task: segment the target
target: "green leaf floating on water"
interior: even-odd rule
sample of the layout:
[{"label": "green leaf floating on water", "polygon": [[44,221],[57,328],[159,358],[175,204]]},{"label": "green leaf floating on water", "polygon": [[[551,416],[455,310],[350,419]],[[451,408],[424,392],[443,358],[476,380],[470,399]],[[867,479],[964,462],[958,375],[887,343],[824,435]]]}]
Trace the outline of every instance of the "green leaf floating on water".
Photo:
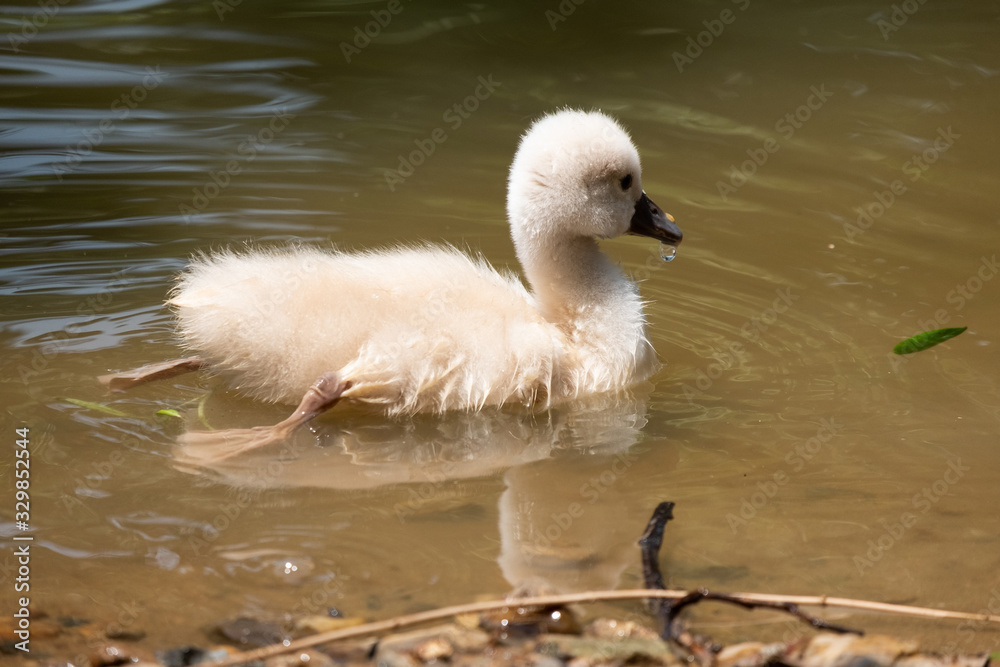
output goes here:
[{"label": "green leaf floating on water", "polygon": [[62,400],[77,406],[105,413],[113,416],[124,417],[130,417],[128,414],[118,410],[102,404],[71,398],[63,398]]},{"label": "green leaf floating on water", "polygon": [[899,343],[893,348],[893,353],[901,355],[922,351],[946,341],[966,331],[967,327],[960,327],[956,328],[945,328],[927,331],[916,335]]},{"label": "green leaf floating on water", "polygon": [[175,409],[161,409],[156,412],[157,415],[160,416],[174,417],[179,419],[181,416],[179,412]]}]

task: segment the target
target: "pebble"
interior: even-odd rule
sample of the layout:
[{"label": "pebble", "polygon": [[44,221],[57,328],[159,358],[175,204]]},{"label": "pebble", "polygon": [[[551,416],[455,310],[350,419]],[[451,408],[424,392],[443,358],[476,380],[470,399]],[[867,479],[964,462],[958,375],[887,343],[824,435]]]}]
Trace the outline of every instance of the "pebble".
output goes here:
[{"label": "pebble", "polygon": [[92,667],[112,667],[126,664],[133,665],[139,662],[149,662],[153,659],[151,657],[140,653],[133,647],[127,648],[112,644],[108,644],[98,648],[89,655],[89,662]]},{"label": "pebble", "polygon": [[313,634],[323,633],[335,630],[358,626],[364,623],[364,619],[357,617],[333,617],[326,615],[311,615],[296,620],[293,627],[297,631],[302,633]]},{"label": "pebble", "polygon": [[539,636],[536,643],[536,652],[566,660],[573,660],[573,664],[659,664],[676,661],[663,641],[658,638],[654,639],[625,638],[616,640],[605,640],[567,635],[551,634]]},{"label": "pebble", "polygon": [[159,652],[157,656],[164,667],[185,667],[201,660],[205,653],[202,649],[195,647],[180,647]]},{"label": "pebble", "polygon": [[187,667],[203,661],[220,659],[226,656],[225,651],[218,655],[200,648],[192,646],[186,646],[162,651],[157,654],[159,660],[163,667]]},{"label": "pebble", "polygon": [[491,636],[480,630],[467,628],[454,624],[448,624],[424,628],[388,637],[379,642],[376,659],[380,664],[384,661],[398,665],[428,663],[436,661],[447,661],[458,654],[475,654],[486,650],[491,644]]},{"label": "pebble", "polygon": [[105,637],[111,639],[134,642],[142,640],[146,635],[145,631],[137,628],[131,629],[119,626],[116,628],[110,629],[105,631]]},{"label": "pebble", "polygon": [[649,627],[632,621],[623,621],[607,618],[599,618],[588,624],[584,630],[584,636],[599,639],[612,640],[626,638],[637,638],[655,640],[660,640],[659,635]]},{"label": "pebble", "polygon": [[419,667],[419,663],[412,657],[408,654],[402,654],[392,650],[382,650],[380,649],[376,656],[376,660],[379,667]]},{"label": "pebble", "polygon": [[216,628],[219,634],[239,648],[243,650],[250,648],[255,648],[283,642],[288,638],[280,627],[272,623],[245,617],[240,617],[235,619],[222,622]]},{"label": "pebble", "polygon": [[451,643],[446,639],[442,637],[437,637],[421,643],[416,646],[413,651],[414,656],[419,660],[424,663],[442,660],[449,660],[454,654],[455,650]]},{"label": "pebble", "polygon": [[[717,667],[748,667],[763,664],[761,658],[769,655],[776,650],[779,655],[787,647],[783,644],[768,645],[761,642],[746,642],[724,647],[716,656]],[[781,664],[780,659],[776,664]]]},{"label": "pebble", "polygon": [[872,667],[892,665],[897,658],[915,653],[917,649],[917,642],[897,640],[886,636],[876,635],[859,637],[854,635],[825,633],[813,637],[794,657],[802,667],[824,667],[828,665],[855,662],[862,658],[865,665]]},{"label": "pebble", "polygon": [[335,667],[335,663],[331,658],[316,650],[306,650],[285,655],[273,656],[265,661],[265,667]]},{"label": "pebble", "polygon": [[558,606],[541,607],[533,606],[518,606],[515,600],[508,606],[492,612],[483,613],[481,620],[481,626],[506,638],[528,637],[548,633],[579,634],[580,627],[573,613],[568,607]]}]

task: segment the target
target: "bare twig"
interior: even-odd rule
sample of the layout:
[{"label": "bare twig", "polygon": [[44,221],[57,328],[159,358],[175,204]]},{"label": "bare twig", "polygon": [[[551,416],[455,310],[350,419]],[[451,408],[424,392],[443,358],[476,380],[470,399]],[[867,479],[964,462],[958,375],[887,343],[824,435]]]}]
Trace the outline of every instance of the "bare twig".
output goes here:
[{"label": "bare twig", "polygon": [[[277,655],[301,650],[325,643],[393,631],[398,629],[467,614],[498,610],[515,606],[548,606],[650,598],[677,600],[689,595],[689,591],[669,590],[634,589],[545,596],[473,603],[426,611],[362,625],[318,634],[294,640],[287,645],[275,645],[233,655],[222,661],[211,663],[217,667],[236,665]],[[908,606],[853,599],[822,596],[798,596],[744,593],[736,593],[729,596],[750,604],[764,602],[794,604],[800,606],[831,607],[900,614],[926,618],[979,621],[1000,624],[1000,615],[978,614]]]},{"label": "bare twig", "polygon": [[833,624],[801,611],[796,603],[758,600],[750,600],[744,597],[710,591],[703,588],[689,593],[669,606],[666,617],[666,626],[664,630],[664,638],[676,639],[680,632],[676,625],[680,611],[684,608],[703,600],[714,600],[734,604],[749,610],[757,608],[768,608],[786,612],[808,623],[815,628],[841,634],[851,634],[864,635],[862,631],[856,630]]}]

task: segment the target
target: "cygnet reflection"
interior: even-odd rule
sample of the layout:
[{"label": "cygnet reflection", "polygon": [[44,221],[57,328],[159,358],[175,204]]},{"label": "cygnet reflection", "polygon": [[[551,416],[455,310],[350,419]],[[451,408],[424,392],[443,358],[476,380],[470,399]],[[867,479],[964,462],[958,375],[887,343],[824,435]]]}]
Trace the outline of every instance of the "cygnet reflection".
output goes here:
[{"label": "cygnet reflection", "polygon": [[311,433],[304,430],[287,442],[219,461],[201,447],[179,446],[175,453],[175,464],[180,470],[213,477],[220,483],[248,489],[303,487],[354,490],[395,486],[406,490],[390,509],[404,521],[446,496],[451,503],[483,501],[473,495],[477,486],[448,483],[503,474],[506,487],[499,499],[500,569],[512,588],[540,578],[563,592],[617,586],[621,570],[636,562],[635,544],[640,526],[622,525],[621,516],[631,516],[627,477],[638,457],[631,450],[646,422],[644,396],[631,393],[592,397],[537,414],[511,408],[393,420],[363,415],[343,415],[317,424]]}]

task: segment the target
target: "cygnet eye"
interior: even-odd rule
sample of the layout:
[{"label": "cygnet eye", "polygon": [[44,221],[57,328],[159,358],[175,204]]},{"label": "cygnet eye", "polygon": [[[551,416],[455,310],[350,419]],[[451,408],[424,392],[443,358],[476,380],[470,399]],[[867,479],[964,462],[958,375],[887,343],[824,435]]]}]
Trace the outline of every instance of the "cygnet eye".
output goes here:
[{"label": "cygnet eye", "polygon": [[622,178],[620,182],[623,191],[627,191],[631,187],[632,181],[632,174],[628,174]]}]

